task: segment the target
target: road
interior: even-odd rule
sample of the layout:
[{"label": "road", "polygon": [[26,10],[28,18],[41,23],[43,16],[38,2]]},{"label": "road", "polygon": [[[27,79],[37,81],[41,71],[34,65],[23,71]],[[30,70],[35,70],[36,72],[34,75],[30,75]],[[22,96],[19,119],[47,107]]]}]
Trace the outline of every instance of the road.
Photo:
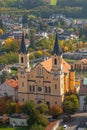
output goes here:
[{"label": "road", "polygon": [[87,126],[85,122],[87,122],[87,112],[83,113],[77,113],[67,120],[63,121],[60,125],[62,126],[66,124],[67,125],[67,129],[65,130],[78,130],[77,127],[77,126],[81,127],[85,126],[86,128]]}]

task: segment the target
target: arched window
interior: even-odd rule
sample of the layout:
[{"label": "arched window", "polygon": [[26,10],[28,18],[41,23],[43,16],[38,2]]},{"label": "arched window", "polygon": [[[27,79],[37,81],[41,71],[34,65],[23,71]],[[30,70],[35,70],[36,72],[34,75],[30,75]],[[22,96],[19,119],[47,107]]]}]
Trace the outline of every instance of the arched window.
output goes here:
[{"label": "arched window", "polygon": [[23,57],[21,57],[21,63],[23,63]]},{"label": "arched window", "polygon": [[57,59],[54,59],[54,65],[57,65]]}]

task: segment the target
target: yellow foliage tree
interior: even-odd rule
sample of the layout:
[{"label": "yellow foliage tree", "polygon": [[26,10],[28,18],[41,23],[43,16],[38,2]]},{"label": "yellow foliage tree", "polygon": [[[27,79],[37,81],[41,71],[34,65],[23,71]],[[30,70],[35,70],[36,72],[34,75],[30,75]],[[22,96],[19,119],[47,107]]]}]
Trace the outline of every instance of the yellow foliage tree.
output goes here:
[{"label": "yellow foliage tree", "polygon": [[68,51],[68,47],[66,46],[64,46],[63,50],[64,52]]},{"label": "yellow foliage tree", "polygon": [[38,55],[42,56],[43,54],[43,52],[39,50],[37,51]]},{"label": "yellow foliage tree", "polygon": [[14,39],[12,38],[7,38],[5,42],[5,44],[9,44],[13,42]]},{"label": "yellow foliage tree", "polygon": [[0,28],[0,36],[4,34],[3,30]]}]

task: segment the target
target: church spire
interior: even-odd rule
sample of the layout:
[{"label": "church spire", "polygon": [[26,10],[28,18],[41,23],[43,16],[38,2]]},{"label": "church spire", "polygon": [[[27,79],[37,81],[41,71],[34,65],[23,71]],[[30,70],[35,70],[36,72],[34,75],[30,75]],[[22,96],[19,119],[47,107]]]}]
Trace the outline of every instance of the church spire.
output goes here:
[{"label": "church spire", "polygon": [[55,54],[59,56],[61,55],[61,51],[58,41],[58,37],[56,32],[55,42],[53,52],[53,54]]},{"label": "church spire", "polygon": [[27,50],[25,42],[25,40],[24,31],[22,34],[21,47],[20,45],[19,55],[20,53],[27,54]]}]

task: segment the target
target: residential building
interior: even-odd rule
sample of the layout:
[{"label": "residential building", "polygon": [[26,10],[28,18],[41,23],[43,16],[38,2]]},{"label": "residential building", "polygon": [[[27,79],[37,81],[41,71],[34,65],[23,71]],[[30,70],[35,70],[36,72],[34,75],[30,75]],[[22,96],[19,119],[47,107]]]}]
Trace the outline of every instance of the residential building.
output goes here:
[{"label": "residential building", "polygon": [[27,126],[28,124],[27,125],[28,115],[24,114],[19,114],[15,113],[11,115],[9,119],[10,123],[10,125],[14,127],[17,126]]},{"label": "residential building", "polygon": [[87,94],[87,78],[83,78],[81,82],[80,90],[79,94],[80,108],[79,110],[82,111],[86,111],[87,109],[87,105],[85,105],[85,103],[84,99]]},{"label": "residential building", "polygon": [[0,97],[8,96],[12,97],[13,100],[17,101],[18,97],[17,94],[18,96],[17,92],[18,88],[18,81],[17,81],[13,79],[10,79],[6,81],[0,85]]}]

